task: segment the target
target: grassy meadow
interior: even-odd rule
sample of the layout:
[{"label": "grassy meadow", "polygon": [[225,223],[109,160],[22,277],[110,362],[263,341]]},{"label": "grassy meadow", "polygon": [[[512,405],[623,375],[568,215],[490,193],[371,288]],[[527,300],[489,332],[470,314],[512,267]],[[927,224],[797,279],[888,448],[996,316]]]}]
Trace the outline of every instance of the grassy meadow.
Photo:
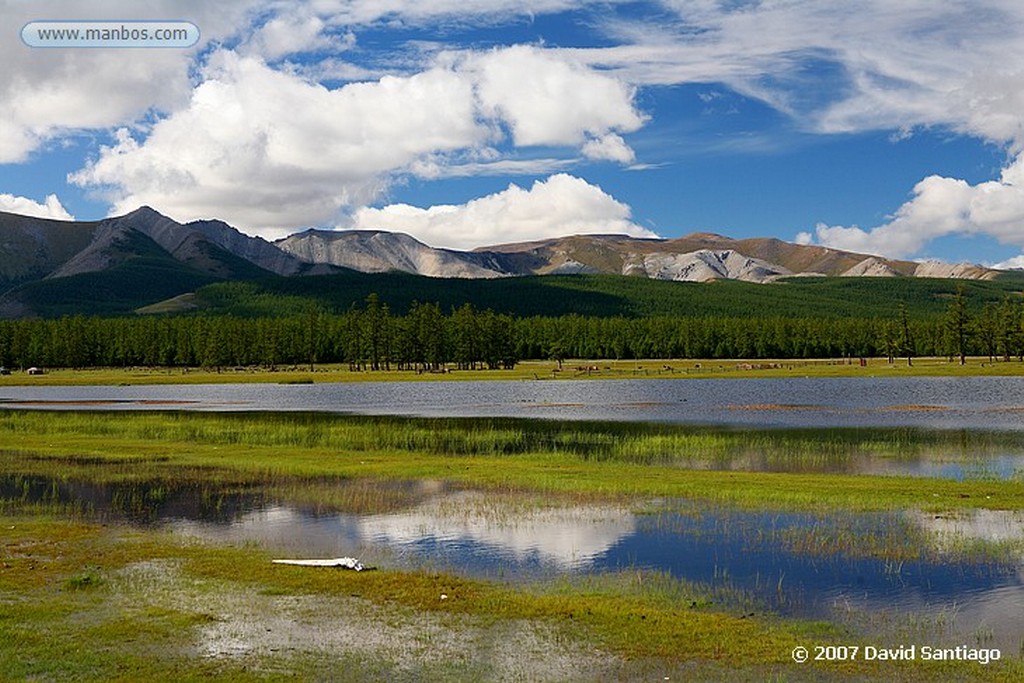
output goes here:
[{"label": "grassy meadow", "polygon": [[[717,596],[709,588],[640,569],[522,584],[469,579],[431,570],[392,570],[358,573],[272,565],[270,549],[251,544],[229,545],[204,542],[144,524],[130,525],[46,493],[29,495],[41,483],[114,487],[117,509],[134,519],[181,487],[198,487],[204,504],[217,510],[238,495],[280,496],[318,509],[368,512],[401,509],[415,501],[409,491],[386,482],[437,481],[517,499],[523,506],[609,502],[641,509],[652,499],[742,509],[818,512],[916,510],[938,515],[978,509],[1024,510],[1024,480],[951,480],[816,473],[815,466],[864,455],[897,461],[937,450],[987,452],[1023,448],[1020,435],[974,433],[950,435],[910,430],[790,430],[736,431],[651,425],[573,424],[506,419],[424,419],[292,414],[125,413],[0,411],[0,470],[6,493],[0,502],[0,669],[8,679],[113,680],[319,680],[344,672],[354,680],[818,680],[822,677],[867,680],[1020,680],[1024,670],[1019,651],[987,665],[959,662],[794,662],[791,653],[797,646],[878,644],[876,628],[781,618]],[[814,530],[779,541],[810,553],[842,551],[901,561],[921,553],[921,539],[895,533],[880,539]],[[791,471],[751,472],[693,468],[693,463],[725,460],[754,448],[792,464]],[[1021,549],[964,547],[961,554],[1017,552]],[[900,634],[911,643],[915,634],[910,624]]]}]

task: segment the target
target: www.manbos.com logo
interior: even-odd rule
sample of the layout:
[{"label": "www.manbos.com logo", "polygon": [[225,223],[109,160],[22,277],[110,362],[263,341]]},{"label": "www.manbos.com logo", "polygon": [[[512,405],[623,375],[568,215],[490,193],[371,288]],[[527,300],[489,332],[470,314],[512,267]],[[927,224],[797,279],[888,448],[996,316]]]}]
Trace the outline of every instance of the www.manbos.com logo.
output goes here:
[{"label": "www.manbos.com logo", "polygon": [[196,25],[186,21],[34,21],[25,25],[21,32],[22,42],[31,47],[55,48],[80,47],[121,47],[144,48],[154,47],[175,48],[188,48],[199,42],[200,32]]}]

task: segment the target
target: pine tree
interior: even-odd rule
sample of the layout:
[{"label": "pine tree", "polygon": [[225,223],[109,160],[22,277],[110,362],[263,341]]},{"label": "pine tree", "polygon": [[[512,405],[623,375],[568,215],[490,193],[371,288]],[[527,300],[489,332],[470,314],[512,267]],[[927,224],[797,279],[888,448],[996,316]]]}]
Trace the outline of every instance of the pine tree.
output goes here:
[{"label": "pine tree", "polygon": [[955,295],[948,307],[944,321],[948,334],[950,355],[959,357],[959,365],[964,365],[966,361],[967,347],[970,334],[970,319],[963,285],[959,285]]}]

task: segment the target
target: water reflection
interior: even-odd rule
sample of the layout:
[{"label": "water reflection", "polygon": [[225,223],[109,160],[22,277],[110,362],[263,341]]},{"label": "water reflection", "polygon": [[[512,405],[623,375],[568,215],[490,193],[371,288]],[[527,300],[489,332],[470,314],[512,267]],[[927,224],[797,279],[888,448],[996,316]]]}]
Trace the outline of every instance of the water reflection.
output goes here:
[{"label": "water reflection", "polygon": [[67,512],[128,521],[137,524],[154,524],[170,518],[189,518],[206,520],[213,523],[229,523],[240,515],[266,504],[266,497],[260,488],[226,490],[223,485],[197,482],[175,482],[167,480],[132,481],[118,483],[99,483],[91,481],[49,477],[44,475],[20,474],[16,475],[0,475],[0,500],[20,504],[39,504],[56,506]]},{"label": "water reflection", "polygon": [[845,449],[828,448],[823,444],[820,451],[813,453],[793,453],[784,446],[769,445],[753,448],[747,447],[725,452],[715,457],[677,456],[679,464],[694,469],[766,472],[873,475],[882,476],[905,476],[957,480],[1006,480],[1024,477],[1024,452],[1015,447],[988,448],[975,444],[966,448],[960,448],[953,444],[936,443],[928,447],[897,453],[883,449],[876,451],[851,444]]},{"label": "water reflection", "polygon": [[[868,620],[893,617],[894,622],[907,616],[941,625],[942,636],[954,639],[984,639],[986,644],[1017,652],[1024,629],[1024,513],[982,510],[945,516],[915,512],[811,514],[720,509],[709,505],[677,502],[639,514],[621,506],[546,501],[513,494],[498,495],[452,490],[437,482],[390,483],[346,497],[363,511],[332,504],[305,502],[253,486],[227,488],[166,480],[105,485],[37,475],[0,476],[2,505],[41,503],[72,506],[81,512],[167,526],[175,532],[220,543],[257,543],[287,557],[356,556],[383,569],[430,568],[474,576],[531,581],[558,575],[641,569],[661,571],[702,586],[727,609],[756,605],[785,615],[829,619],[868,614]],[[337,500],[351,484],[323,481],[302,488],[304,501],[319,485],[322,501]],[[367,495],[396,500],[385,512],[357,502]],[[994,552],[978,542],[1010,544],[1014,552]]]},{"label": "water reflection", "polygon": [[[399,568],[425,567],[490,578],[533,580],[559,574],[645,569],[667,572],[678,578],[703,585],[727,606],[753,603],[782,614],[810,618],[845,618],[852,614],[890,615],[895,621],[914,614],[918,622],[941,625],[941,636],[956,639],[983,637],[991,645],[1017,649],[1024,627],[1024,562],[1017,556],[991,554],[985,559],[948,550],[973,538],[994,542],[1021,541],[1019,514],[973,513],[953,521],[903,514],[820,515],[722,510],[699,505],[685,512],[662,512],[640,515],[615,506],[530,507],[512,498],[501,500],[465,492],[447,492],[412,508],[385,514],[309,514],[283,504],[241,515],[228,525],[179,519],[169,522],[176,531],[220,542],[257,542],[294,557],[359,556],[365,562]],[[889,547],[865,550],[868,539],[888,539]]]},{"label": "water reflection", "polygon": [[468,491],[445,494],[405,510],[382,514],[317,514],[281,504],[249,512],[224,525],[191,519],[174,519],[169,523],[176,531],[222,542],[256,542],[284,551],[312,557],[386,552],[389,558],[407,568],[429,563],[435,567],[479,575],[531,578],[534,572],[552,573],[598,566],[615,545],[636,531],[637,519],[624,508],[609,506],[540,507]]},{"label": "water reflection", "polygon": [[994,543],[1017,542],[1024,546],[1024,511],[1015,511],[978,509],[944,514],[927,514],[915,511],[905,513],[908,518],[927,531],[929,536],[939,548],[947,548],[971,541],[981,541]]},{"label": "water reflection", "polygon": [[525,507],[511,512],[494,506],[493,499],[475,492],[461,492],[402,513],[368,516],[357,521],[357,532],[363,540],[390,545],[415,545],[429,538],[432,545],[476,546],[497,557],[519,563],[534,561],[567,569],[585,567],[604,555],[621,539],[635,532],[636,524],[634,516],[621,508],[592,505],[546,508]]}]

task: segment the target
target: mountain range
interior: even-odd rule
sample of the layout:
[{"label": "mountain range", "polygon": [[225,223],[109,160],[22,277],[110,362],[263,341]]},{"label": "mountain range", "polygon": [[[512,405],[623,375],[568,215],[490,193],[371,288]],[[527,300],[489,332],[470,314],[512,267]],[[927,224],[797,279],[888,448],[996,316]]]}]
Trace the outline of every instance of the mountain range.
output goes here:
[{"label": "mountain range", "polygon": [[902,261],[767,238],[737,240],[705,232],[674,239],[642,239],[619,235],[581,235],[494,246],[468,251],[434,248],[404,234],[381,231],[307,230],[274,242],[246,235],[220,220],[179,223],[150,208],[143,207],[123,216],[88,222],[57,221],[0,212],[0,317],[102,312],[127,313],[139,307],[181,295],[213,282],[281,277],[288,278],[349,272],[376,273],[399,272],[430,277],[467,279],[580,274],[610,274],[662,280],[698,282],[733,280],[761,283],[802,276],[955,278],[983,280],[998,278],[1002,272],[974,265]]}]

